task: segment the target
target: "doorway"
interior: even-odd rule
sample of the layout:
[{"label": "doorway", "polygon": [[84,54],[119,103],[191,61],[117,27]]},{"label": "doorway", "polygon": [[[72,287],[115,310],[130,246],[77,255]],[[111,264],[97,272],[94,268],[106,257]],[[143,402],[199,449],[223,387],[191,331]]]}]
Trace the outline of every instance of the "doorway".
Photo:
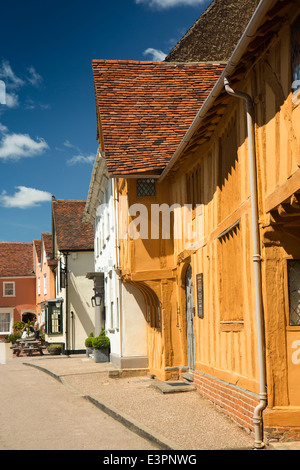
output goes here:
[{"label": "doorway", "polygon": [[186,309],[187,331],[187,349],[188,365],[190,373],[193,373],[195,369],[195,341],[194,318],[195,311],[194,304],[193,294],[193,290],[192,269],[190,264],[187,269],[185,278],[186,300]]},{"label": "doorway", "polygon": [[28,323],[35,322],[36,320],[36,314],[31,312],[25,312],[27,313],[22,313],[22,320],[24,323]]}]

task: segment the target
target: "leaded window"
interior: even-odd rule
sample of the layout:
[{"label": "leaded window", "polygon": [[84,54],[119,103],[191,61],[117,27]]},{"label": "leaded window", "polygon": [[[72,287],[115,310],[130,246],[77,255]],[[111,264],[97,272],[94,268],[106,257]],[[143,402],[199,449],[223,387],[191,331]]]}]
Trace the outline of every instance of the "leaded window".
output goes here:
[{"label": "leaded window", "polygon": [[143,179],[137,179],[137,196],[140,197],[144,197],[155,196],[156,194],[155,184],[155,180],[152,178],[147,178]]},{"label": "leaded window", "polygon": [[288,276],[289,298],[289,325],[294,326],[300,325],[300,260],[288,260]]},{"label": "leaded window", "polygon": [[293,92],[294,92],[300,89],[300,15],[293,24],[291,29],[292,51],[292,88]]},{"label": "leaded window", "polygon": [[48,307],[47,324],[47,333],[50,334],[61,334],[62,332],[62,311],[61,304],[58,308],[55,303],[49,303]]}]

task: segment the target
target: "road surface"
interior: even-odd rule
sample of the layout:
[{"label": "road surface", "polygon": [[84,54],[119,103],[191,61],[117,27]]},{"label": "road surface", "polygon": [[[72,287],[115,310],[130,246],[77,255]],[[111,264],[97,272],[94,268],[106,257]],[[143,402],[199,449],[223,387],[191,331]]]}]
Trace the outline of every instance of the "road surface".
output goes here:
[{"label": "road surface", "polygon": [[4,365],[0,365],[0,450],[156,450],[151,443],[137,435],[104,413],[87,400],[73,392],[50,376],[39,370],[25,365],[20,361],[13,360]]}]

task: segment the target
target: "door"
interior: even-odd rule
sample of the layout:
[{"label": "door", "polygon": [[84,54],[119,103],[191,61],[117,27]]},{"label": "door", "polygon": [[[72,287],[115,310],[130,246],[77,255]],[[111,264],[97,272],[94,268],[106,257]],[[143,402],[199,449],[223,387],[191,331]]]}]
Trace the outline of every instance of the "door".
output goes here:
[{"label": "door", "polygon": [[289,402],[291,406],[300,406],[300,389],[299,385],[300,373],[300,260],[288,260],[287,264],[288,270],[289,307],[289,323],[287,327],[288,369]]},{"label": "door", "polygon": [[187,270],[185,279],[186,295],[186,307],[187,329],[187,344],[188,366],[190,371],[194,371],[195,367],[195,344],[194,321],[194,314],[195,310],[194,306],[193,293],[192,270],[190,264]]}]

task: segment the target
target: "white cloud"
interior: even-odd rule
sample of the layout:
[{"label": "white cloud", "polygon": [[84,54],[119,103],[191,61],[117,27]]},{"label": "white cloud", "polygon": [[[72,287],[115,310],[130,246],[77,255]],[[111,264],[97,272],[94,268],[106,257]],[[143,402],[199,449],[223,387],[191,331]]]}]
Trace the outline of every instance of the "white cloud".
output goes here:
[{"label": "white cloud", "polygon": [[136,0],[134,1],[138,4],[144,4],[148,6],[156,8],[165,9],[180,6],[197,6],[206,3],[208,3],[208,0]]},{"label": "white cloud", "polygon": [[37,109],[46,110],[51,108],[51,105],[47,104],[44,104],[39,102],[35,102],[30,98],[28,98],[25,103],[24,105],[25,109],[30,110]]},{"label": "white cloud", "polygon": [[23,186],[16,187],[17,190],[14,195],[10,196],[4,190],[0,196],[0,204],[7,208],[18,208],[25,209],[40,206],[41,203],[50,201],[52,199],[52,195],[48,192],[36,189]]},{"label": "white cloud", "polygon": [[2,80],[0,80],[0,104],[6,104],[6,86],[4,81]]},{"label": "white cloud", "polygon": [[15,134],[17,133],[9,134],[5,133],[0,142],[0,159],[9,160],[18,160],[24,157],[31,157],[42,154],[46,150],[50,147],[48,145],[43,138],[37,138],[37,140],[33,140],[29,135],[25,134]]},{"label": "white cloud", "polygon": [[1,123],[0,124],[0,133],[4,133],[8,132],[8,128],[4,125]]},{"label": "white cloud", "polygon": [[[28,76],[23,78],[18,77],[13,70],[8,60],[3,60],[0,66],[0,80],[3,84],[1,89],[0,87],[0,104],[6,104],[8,108],[15,108],[19,106],[19,97],[16,91],[20,92],[20,89],[26,86],[31,86],[38,87],[43,80],[42,76],[38,73],[33,66],[27,67]],[[37,105],[43,109],[48,109],[48,105]],[[24,106],[28,109],[34,109],[32,108],[28,108],[28,105]]]},{"label": "white cloud", "polygon": [[82,155],[75,155],[77,156],[73,156],[71,159],[67,160],[67,164],[72,166],[78,164],[84,163],[93,164],[95,160],[95,155],[86,155],[88,156]]},{"label": "white cloud", "polygon": [[72,144],[69,140],[65,140],[63,144],[65,147],[69,148],[74,149],[80,153],[81,153],[81,150],[76,145]]},{"label": "white cloud", "polygon": [[152,48],[147,48],[143,53],[144,56],[149,55],[149,54],[152,55],[152,60],[155,61],[164,61],[165,58],[167,54],[160,50]]},{"label": "white cloud", "polygon": [[14,108],[19,106],[19,98],[17,94],[13,92],[11,93],[6,93],[6,105],[10,108]]},{"label": "white cloud", "polygon": [[28,78],[29,83],[33,86],[38,86],[43,80],[42,76],[36,72],[35,68],[32,66],[28,68],[28,71],[30,75]]},{"label": "white cloud", "polygon": [[4,80],[6,84],[7,87],[13,88],[17,88],[21,87],[25,85],[25,81],[22,79],[16,76],[16,75],[13,71],[9,62],[5,60],[3,60],[0,69],[0,78]]}]

